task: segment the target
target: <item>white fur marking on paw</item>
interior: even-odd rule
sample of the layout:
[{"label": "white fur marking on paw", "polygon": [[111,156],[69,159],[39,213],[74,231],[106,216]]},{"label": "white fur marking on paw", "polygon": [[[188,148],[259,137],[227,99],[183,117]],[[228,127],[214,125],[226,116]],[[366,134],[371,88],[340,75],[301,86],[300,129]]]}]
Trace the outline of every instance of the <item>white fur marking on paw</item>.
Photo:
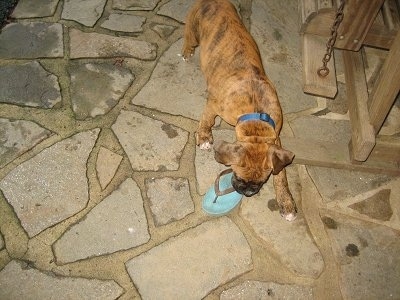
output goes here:
[{"label": "white fur marking on paw", "polygon": [[285,219],[290,222],[295,220],[297,216],[297,215],[293,213],[288,213],[290,214],[284,215],[284,217]]},{"label": "white fur marking on paw", "polygon": [[187,62],[189,60],[185,58],[182,54],[178,53],[177,55],[178,57],[182,57],[183,61]]},{"label": "white fur marking on paw", "polygon": [[211,149],[211,144],[208,142],[206,142],[200,145],[200,149],[205,150]]}]

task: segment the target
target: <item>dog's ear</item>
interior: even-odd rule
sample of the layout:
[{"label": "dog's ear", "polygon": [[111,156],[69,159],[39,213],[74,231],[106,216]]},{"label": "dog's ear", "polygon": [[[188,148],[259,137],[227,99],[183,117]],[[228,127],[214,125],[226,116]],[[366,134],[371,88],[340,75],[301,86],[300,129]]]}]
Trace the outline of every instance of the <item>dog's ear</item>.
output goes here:
[{"label": "dog's ear", "polygon": [[267,157],[273,170],[272,172],[275,176],[276,175],[286,166],[290,164],[293,160],[295,155],[290,151],[284,149],[279,146],[275,145],[271,145],[269,149],[267,155]]},{"label": "dog's ear", "polygon": [[243,149],[243,148],[240,144],[234,143],[230,143],[223,141],[219,141],[215,143],[214,144],[214,156],[216,161],[223,164],[228,166],[232,165],[236,165],[240,163],[240,159],[242,155]]}]

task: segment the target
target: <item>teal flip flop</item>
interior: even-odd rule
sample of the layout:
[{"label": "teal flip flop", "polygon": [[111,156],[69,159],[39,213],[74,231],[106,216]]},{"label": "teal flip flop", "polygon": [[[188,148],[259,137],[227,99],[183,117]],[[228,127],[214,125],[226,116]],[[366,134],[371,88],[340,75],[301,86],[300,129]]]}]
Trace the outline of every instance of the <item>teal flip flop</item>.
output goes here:
[{"label": "teal flip flop", "polygon": [[233,177],[232,169],[228,169],[220,173],[220,174],[216,179],[214,186],[209,189],[205,195],[203,199],[202,206],[203,210],[208,214],[215,216],[220,216],[226,214],[235,208],[240,202],[243,196],[243,195],[236,192],[231,183],[232,175]]}]

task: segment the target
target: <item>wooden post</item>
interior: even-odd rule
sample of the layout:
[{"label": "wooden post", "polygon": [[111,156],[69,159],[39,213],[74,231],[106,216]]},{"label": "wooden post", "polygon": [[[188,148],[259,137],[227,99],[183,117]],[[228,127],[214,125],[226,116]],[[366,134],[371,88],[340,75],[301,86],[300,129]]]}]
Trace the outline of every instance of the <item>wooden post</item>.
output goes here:
[{"label": "wooden post", "polygon": [[370,121],[374,128],[376,133],[379,131],[393,104],[400,89],[400,30],[399,30],[389,52],[389,53],[379,74],[370,96],[369,101],[369,107]]},{"label": "wooden post", "polygon": [[368,96],[368,92],[364,69],[364,66],[361,52],[356,52],[344,50],[342,51],[345,70],[346,90],[349,108],[349,113],[351,124],[351,129],[350,154],[352,159],[359,161],[364,161],[367,159],[375,145],[375,133],[369,119],[369,114],[367,104]]}]

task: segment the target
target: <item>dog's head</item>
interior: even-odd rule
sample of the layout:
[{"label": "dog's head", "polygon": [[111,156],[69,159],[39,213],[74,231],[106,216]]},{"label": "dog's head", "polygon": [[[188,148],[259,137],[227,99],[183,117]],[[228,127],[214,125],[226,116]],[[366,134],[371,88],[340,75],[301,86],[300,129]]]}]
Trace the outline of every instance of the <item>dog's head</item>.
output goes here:
[{"label": "dog's head", "polygon": [[225,165],[231,166],[233,172],[232,185],[237,192],[249,197],[259,192],[263,184],[267,181],[271,174],[276,175],[286,166],[291,163],[294,157],[293,153],[274,144],[260,143],[245,143],[241,142],[229,143],[223,141],[215,144],[214,147],[216,161]]}]

